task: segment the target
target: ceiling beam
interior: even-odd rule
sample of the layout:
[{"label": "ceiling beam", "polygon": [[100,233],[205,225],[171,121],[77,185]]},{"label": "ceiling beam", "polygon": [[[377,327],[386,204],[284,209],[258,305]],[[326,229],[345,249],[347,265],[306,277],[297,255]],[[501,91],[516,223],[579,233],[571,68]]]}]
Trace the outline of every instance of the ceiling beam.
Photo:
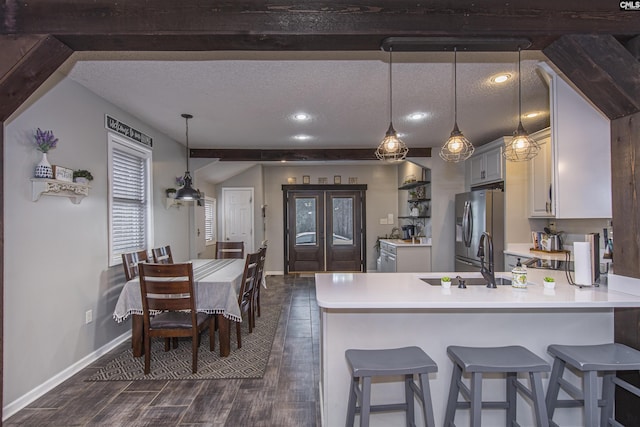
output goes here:
[{"label": "ceiling beam", "polygon": [[[263,150],[257,149],[190,149],[190,158],[216,158],[222,161],[252,161],[256,162],[269,161],[334,161],[357,160],[376,160],[375,147],[370,149],[297,149],[293,150],[281,149],[267,149]],[[431,148],[410,148],[407,157],[431,157]]]},{"label": "ceiling beam", "polygon": [[23,36],[0,36],[0,69],[1,73],[0,78],[0,122],[4,122],[73,52],[68,47],[52,36],[41,36],[25,35]]},{"label": "ceiling beam", "polygon": [[349,50],[376,50],[385,37],[515,37],[527,37],[533,42],[532,49],[541,49],[561,35],[574,33],[607,34],[630,37],[638,34],[637,13],[621,11],[617,3],[607,3],[600,0],[539,0],[535,2],[520,0],[508,2],[501,0],[461,0],[454,2],[439,0],[416,2],[412,0],[354,0],[347,2],[323,1],[307,2],[301,1],[265,2],[261,0],[221,0],[214,3],[197,0],[156,0],[152,2],[145,0],[31,0],[27,2],[7,0],[2,7],[5,17],[0,22],[0,34],[52,34],[75,50]]},{"label": "ceiling beam", "polygon": [[640,111],[640,63],[620,42],[610,35],[568,35],[560,38],[543,50],[544,54],[611,120],[629,115]]}]

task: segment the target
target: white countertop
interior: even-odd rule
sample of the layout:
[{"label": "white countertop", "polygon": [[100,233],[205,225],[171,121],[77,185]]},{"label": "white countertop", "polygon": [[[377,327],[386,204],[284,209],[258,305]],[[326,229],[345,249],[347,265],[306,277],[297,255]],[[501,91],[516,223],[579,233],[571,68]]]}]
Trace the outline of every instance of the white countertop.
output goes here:
[{"label": "white countertop", "polygon": [[[431,239],[432,238],[428,238],[428,243],[414,243],[400,239],[380,239],[380,241],[383,241],[391,245],[398,247],[423,247],[427,246],[430,247],[432,246]],[[415,241],[418,242],[418,240]]]},{"label": "white countertop", "polygon": [[[466,289],[457,289],[457,282],[454,278],[458,275],[465,277],[481,277],[479,273],[316,273],[316,292],[318,303],[321,308],[336,309],[478,309],[510,309],[539,308],[543,309],[584,308],[640,307],[640,297],[608,289],[607,286],[581,288],[569,285],[562,271],[530,269],[528,273],[528,285],[526,289],[519,289],[508,286],[500,286],[496,289],[490,289],[483,285],[468,285]],[[447,275],[453,279],[451,288],[447,289],[424,282],[419,278],[440,278]],[[546,275],[556,278],[556,289],[545,289],[541,281]],[[496,277],[511,278],[511,273],[496,273]]]},{"label": "white countertop", "polygon": [[[507,243],[506,247],[504,251],[505,254],[519,256],[529,258],[537,258],[547,260],[553,260],[566,261],[566,253],[554,253],[539,251],[531,251],[532,245],[531,243]],[[565,249],[571,251],[572,247],[568,247]],[[570,252],[570,258],[572,261],[572,253]]]}]

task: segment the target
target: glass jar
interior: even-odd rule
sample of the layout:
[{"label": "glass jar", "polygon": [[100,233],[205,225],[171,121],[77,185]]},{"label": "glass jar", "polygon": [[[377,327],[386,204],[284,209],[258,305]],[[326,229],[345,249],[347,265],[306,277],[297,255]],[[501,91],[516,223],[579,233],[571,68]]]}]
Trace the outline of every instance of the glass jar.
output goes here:
[{"label": "glass jar", "polygon": [[512,270],[512,287],[517,288],[526,288],[527,284],[527,272],[526,268],[522,266],[520,259],[518,257],[516,266]]}]

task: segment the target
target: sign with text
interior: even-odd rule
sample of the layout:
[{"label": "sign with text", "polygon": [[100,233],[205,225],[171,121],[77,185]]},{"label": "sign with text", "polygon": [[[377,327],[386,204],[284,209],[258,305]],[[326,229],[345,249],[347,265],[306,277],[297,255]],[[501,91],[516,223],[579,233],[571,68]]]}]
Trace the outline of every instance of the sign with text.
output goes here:
[{"label": "sign with text", "polygon": [[152,138],[138,130],[112,117],[105,113],[105,127],[121,135],[138,142],[149,147],[152,147]]}]

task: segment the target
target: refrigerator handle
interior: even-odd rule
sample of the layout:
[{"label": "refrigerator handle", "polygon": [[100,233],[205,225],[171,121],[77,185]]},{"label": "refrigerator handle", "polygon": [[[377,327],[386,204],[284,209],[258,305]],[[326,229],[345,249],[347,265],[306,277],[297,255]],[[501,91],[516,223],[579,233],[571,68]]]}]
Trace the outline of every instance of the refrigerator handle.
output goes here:
[{"label": "refrigerator handle", "polygon": [[466,247],[470,247],[471,243],[472,230],[471,215],[471,204],[469,201],[465,201],[465,207],[463,217],[463,237],[464,243]]}]

